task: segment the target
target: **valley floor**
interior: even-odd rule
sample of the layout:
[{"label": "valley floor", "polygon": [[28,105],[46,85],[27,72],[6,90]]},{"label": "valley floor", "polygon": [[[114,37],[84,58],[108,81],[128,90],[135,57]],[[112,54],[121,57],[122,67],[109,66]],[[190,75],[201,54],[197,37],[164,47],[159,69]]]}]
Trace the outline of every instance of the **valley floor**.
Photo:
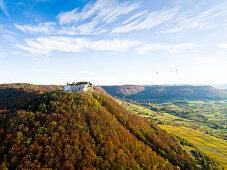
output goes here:
[{"label": "valley floor", "polygon": [[[163,129],[180,137],[185,139],[191,143],[202,152],[217,162],[227,170],[227,144],[226,140],[220,138],[226,135],[225,132],[226,129],[217,129],[211,128],[207,122],[204,123],[203,121],[197,120],[188,119],[171,113],[173,109],[180,112],[184,111],[185,108],[174,105],[170,103],[164,104],[151,104],[147,107],[137,103],[131,103],[120,100],[118,100],[119,103],[129,110],[140,116],[150,120],[158,124]],[[207,102],[195,101],[189,101],[188,103],[192,105],[193,111],[202,114],[208,118],[216,114],[220,115],[215,117],[221,120],[216,122],[223,122],[225,125],[225,111],[226,105],[219,106],[221,102],[227,102],[223,101],[216,102],[214,106],[212,101]],[[164,110],[160,110],[160,107],[164,107],[169,109]],[[190,147],[185,147],[189,151],[187,152],[191,153]],[[213,109],[212,114],[209,110]],[[152,109],[154,108],[157,109],[157,110]],[[204,106],[206,103],[206,107]]]}]

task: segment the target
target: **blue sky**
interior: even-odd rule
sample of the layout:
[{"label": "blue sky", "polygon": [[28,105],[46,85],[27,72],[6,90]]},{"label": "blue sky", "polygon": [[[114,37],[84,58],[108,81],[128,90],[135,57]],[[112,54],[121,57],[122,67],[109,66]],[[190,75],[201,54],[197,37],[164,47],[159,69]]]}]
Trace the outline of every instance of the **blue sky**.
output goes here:
[{"label": "blue sky", "polygon": [[131,0],[100,0],[94,1],[80,0],[0,0],[0,83],[12,83],[21,82],[39,84],[64,84],[68,81],[89,81],[95,84],[211,84],[227,83],[227,1],[223,0],[144,0],[137,1]]}]

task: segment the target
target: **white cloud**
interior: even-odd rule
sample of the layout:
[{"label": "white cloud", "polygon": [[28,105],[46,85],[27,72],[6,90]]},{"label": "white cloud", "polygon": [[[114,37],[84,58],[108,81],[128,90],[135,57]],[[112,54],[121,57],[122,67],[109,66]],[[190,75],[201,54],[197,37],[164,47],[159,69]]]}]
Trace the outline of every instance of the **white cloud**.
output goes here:
[{"label": "white cloud", "polygon": [[141,30],[150,29],[161,25],[163,29],[158,33],[170,33],[183,32],[195,30],[203,30],[209,28],[219,26],[224,24],[216,22],[217,17],[224,16],[227,12],[226,8],[221,5],[212,8],[201,12],[196,14],[185,15],[185,11],[182,12],[180,7],[165,9],[154,11],[149,11],[145,9],[145,7],[138,3],[128,1],[120,2],[116,0],[96,0],[98,1],[88,3],[81,9],[77,8],[70,11],[62,12],[57,15],[58,23],[48,22],[39,24],[35,26],[27,25],[14,25],[19,29],[27,33],[41,33],[55,35],[97,35],[103,33],[125,33],[136,30]]},{"label": "white cloud", "polygon": [[47,22],[45,23],[40,23],[36,26],[26,25],[19,25],[15,24],[16,27],[22,31],[26,33],[28,32],[31,33],[35,33],[33,32],[39,33],[43,33],[48,34],[53,33],[55,32],[55,28],[53,27],[57,24],[53,22]]},{"label": "white cloud", "polygon": [[128,23],[127,24],[120,26],[112,30],[113,33],[129,32],[135,30],[139,30],[148,29],[152,28],[169,21],[173,19],[176,16],[177,12],[177,8],[173,9],[157,11],[145,14],[143,13],[138,13],[133,16],[124,22],[124,23]]},{"label": "white cloud", "polygon": [[136,46],[140,44],[140,42],[132,40],[122,39],[116,39],[112,40],[99,40],[94,42],[90,42],[88,48],[92,49],[93,50],[99,50],[106,51],[104,50],[113,51],[120,51],[122,52],[127,50],[132,47]]},{"label": "white cloud", "polygon": [[144,10],[143,12],[135,13],[137,14],[133,15],[122,23],[122,24],[126,24],[136,19],[137,18],[142,17],[140,16],[146,15],[146,13]]},{"label": "white cloud", "polygon": [[80,24],[82,25],[74,26],[62,26],[57,32],[57,34],[64,35],[96,35],[107,31],[106,29],[101,27],[97,28],[95,28],[97,24],[97,21],[91,21],[91,22]]},{"label": "white cloud", "polygon": [[110,51],[118,51],[122,52],[127,50],[132,47],[137,46],[140,42],[132,40],[124,39],[104,40],[93,40],[86,38],[61,37],[38,37],[40,38],[32,39],[26,39],[24,45],[18,44],[15,46],[30,53],[36,54],[49,55],[53,51],[67,52],[76,53],[81,52],[85,50],[89,50]]},{"label": "white cloud", "polygon": [[227,43],[221,43],[216,45],[219,47],[220,48],[227,48]]},{"label": "white cloud", "polygon": [[166,50],[171,53],[177,53],[182,51],[188,49],[195,47],[197,45],[190,43],[187,43],[183,44],[177,44],[173,45],[167,44],[146,44],[141,47],[137,48],[136,47],[136,52],[138,52],[140,54],[146,54],[151,51],[160,50]]},{"label": "white cloud", "polygon": [[0,7],[5,14],[6,15],[9,17],[9,14],[7,10],[5,5],[4,0],[0,0]]},{"label": "white cloud", "polygon": [[61,12],[57,17],[59,23],[58,27],[54,27],[56,23],[49,22],[45,23],[41,23],[35,26],[27,25],[20,25],[14,24],[17,28],[24,32],[33,33],[58,34],[63,35],[95,35],[109,31],[113,33],[120,33],[129,32],[135,30],[149,29],[164,23],[171,20],[177,14],[178,8],[150,12],[144,11],[138,3],[132,3],[128,1],[121,3],[115,0],[98,0],[93,3],[89,3],[81,9],[75,9],[71,11]]},{"label": "white cloud", "polygon": [[212,8],[199,13],[200,14],[192,15],[181,15],[177,17],[173,20],[167,23],[166,24],[166,29],[162,31],[159,32],[162,33],[170,33],[183,32],[197,30],[202,30],[214,27],[223,25],[223,23],[217,23],[217,17],[226,15],[227,13],[226,7],[221,6],[223,5],[219,5]]},{"label": "white cloud", "polygon": [[79,9],[73,9],[75,10],[60,13],[57,17],[59,19],[59,23],[62,24],[69,23],[75,20],[77,20],[80,18],[76,15],[76,11]]},{"label": "white cloud", "polygon": [[94,3],[89,3],[83,7],[80,11],[77,8],[71,11],[64,12],[60,13],[57,17],[59,20],[60,24],[65,24],[76,23],[78,22],[87,20],[92,17],[94,21],[95,20],[96,20],[109,23],[114,21],[118,19],[120,16],[125,15],[135,10],[135,9],[139,8],[139,5],[135,3],[123,2],[125,3],[117,3],[117,1],[113,0],[98,0]]},{"label": "white cloud", "polygon": [[[210,9],[201,12],[196,14],[185,15],[186,11],[182,12],[180,7],[166,9],[162,9],[155,11],[148,11],[148,8],[142,6],[142,3],[137,3],[129,1],[120,2],[117,0],[97,0],[92,2],[91,1],[81,8],[77,8],[70,11],[62,12],[55,17],[59,20],[56,23],[54,22],[39,23],[38,25],[23,25],[15,24],[15,26],[23,32],[33,34],[33,33],[40,34],[40,33],[54,35],[63,35],[61,36],[70,35],[97,35],[103,33],[125,33],[136,30],[141,30],[150,29],[159,26],[163,29],[158,33],[169,33],[184,32],[194,30],[202,30],[208,28],[224,24],[222,23],[215,22],[219,16],[224,16],[227,12],[226,7],[223,5],[216,6]],[[4,0],[0,0],[1,3]]]},{"label": "white cloud", "polygon": [[27,44],[23,45],[17,44],[17,47],[34,54],[37,54],[50,55],[50,52],[55,51],[67,52],[71,52],[75,53],[83,51],[83,50],[86,45],[86,40],[82,38],[78,38],[60,37],[38,37],[40,38],[32,39],[26,39],[25,42]]},{"label": "white cloud", "polygon": [[15,43],[16,41],[15,37],[9,34],[3,34],[2,37],[3,38],[7,40],[12,43]]},{"label": "white cloud", "polygon": [[33,34],[34,33],[38,33],[52,35],[92,35],[96,35],[106,31],[106,29],[101,27],[97,28],[95,28],[95,27],[97,23],[96,21],[92,21],[90,22],[84,23],[77,26],[73,25],[74,26],[66,26],[56,25],[56,23],[52,22],[40,23],[37,25],[19,25],[15,24],[15,27],[24,32],[27,33]]},{"label": "white cloud", "polygon": [[58,15],[57,18],[59,20],[59,24],[62,25],[68,24],[68,25],[61,28],[59,32],[60,33],[65,33],[71,35],[81,34],[85,35],[90,34],[98,34],[108,31],[107,27],[111,25],[111,24],[119,19],[122,19],[122,17],[126,16],[130,13],[133,12],[140,7],[140,5],[136,3],[132,3],[128,2],[119,3],[115,0],[97,0],[97,1],[93,3],[89,3],[82,8],[81,10],[77,9],[77,8],[71,11],[63,12]]}]

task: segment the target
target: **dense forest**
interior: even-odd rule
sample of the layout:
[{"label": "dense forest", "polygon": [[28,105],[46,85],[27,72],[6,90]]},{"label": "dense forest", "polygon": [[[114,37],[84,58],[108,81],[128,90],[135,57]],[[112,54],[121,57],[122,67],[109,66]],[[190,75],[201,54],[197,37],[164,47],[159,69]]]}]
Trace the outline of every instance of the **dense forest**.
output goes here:
[{"label": "dense forest", "polygon": [[[142,118],[128,111],[119,105],[116,100],[107,94],[95,91],[91,92],[84,92],[70,93],[61,91],[36,93],[36,91],[32,91],[29,99],[24,100],[23,95],[19,94],[23,100],[18,100],[15,105],[6,103],[0,112],[0,169],[20,169],[24,168],[31,169],[49,168],[58,169],[85,169],[89,168],[104,169],[217,169],[218,165],[211,160],[196,151],[196,157],[193,157],[182,148],[182,140],[168,133],[149,121]],[[24,95],[29,96],[26,89]],[[9,96],[8,100],[13,96]]]},{"label": "dense forest", "polygon": [[51,85],[36,85],[24,83],[13,83],[11,84],[0,84],[0,109],[5,109],[9,108],[9,107],[14,109],[25,103],[29,101],[36,96],[45,92],[57,90],[63,90],[63,86]]}]

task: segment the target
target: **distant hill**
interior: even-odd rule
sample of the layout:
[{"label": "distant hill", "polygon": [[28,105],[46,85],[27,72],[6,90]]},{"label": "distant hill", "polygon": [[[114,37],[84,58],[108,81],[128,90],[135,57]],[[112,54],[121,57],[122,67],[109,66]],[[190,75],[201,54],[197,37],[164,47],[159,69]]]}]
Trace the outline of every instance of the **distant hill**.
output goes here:
[{"label": "distant hill", "polygon": [[57,85],[37,85],[25,83],[11,83],[7,84],[0,84],[0,89],[24,89],[26,91],[47,91],[62,90],[64,89],[63,86]]},{"label": "distant hill", "polygon": [[227,89],[227,84],[213,84],[210,86],[212,86],[219,89]]},{"label": "distant hill", "polygon": [[108,93],[113,96],[124,97],[122,96],[127,96],[131,95],[136,94],[145,90],[145,86],[135,85],[124,85],[120,86],[101,86],[101,88],[102,88]]},{"label": "distant hill", "polygon": [[51,85],[36,85],[24,83],[14,83],[10,84],[0,84],[0,109],[11,107],[15,107],[21,103],[25,103],[29,101],[36,96],[40,94],[45,92],[56,91],[61,91],[63,90],[63,86]]},{"label": "distant hill", "polygon": [[157,85],[149,86],[126,85],[122,86],[101,86],[106,92],[113,96],[128,99],[215,99],[220,99],[227,98],[227,91],[225,90],[215,88],[211,86],[191,86],[187,85],[179,86],[167,86]]}]

